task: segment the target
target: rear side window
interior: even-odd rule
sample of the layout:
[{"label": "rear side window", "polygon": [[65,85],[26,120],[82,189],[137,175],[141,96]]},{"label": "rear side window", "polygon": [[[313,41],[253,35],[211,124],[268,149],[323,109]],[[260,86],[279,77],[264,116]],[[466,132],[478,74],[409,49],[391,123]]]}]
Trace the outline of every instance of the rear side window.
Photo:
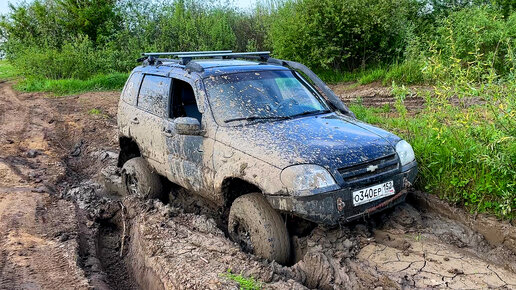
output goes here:
[{"label": "rear side window", "polygon": [[138,99],[138,107],[146,111],[161,117],[167,117],[168,100],[170,89],[171,79],[166,77],[157,76],[151,75],[145,75],[142,83]]},{"label": "rear side window", "polygon": [[122,100],[127,103],[129,104],[133,104],[133,106],[136,102],[136,96],[137,96],[141,81],[142,77],[142,73],[138,72],[134,72],[130,77],[126,85],[122,94]]}]

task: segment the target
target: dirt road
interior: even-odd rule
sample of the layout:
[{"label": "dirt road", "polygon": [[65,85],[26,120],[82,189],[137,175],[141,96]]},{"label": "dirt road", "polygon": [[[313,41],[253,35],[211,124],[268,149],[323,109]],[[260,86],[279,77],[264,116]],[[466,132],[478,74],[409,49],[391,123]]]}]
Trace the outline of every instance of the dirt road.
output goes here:
[{"label": "dirt road", "polygon": [[[202,200],[192,198],[182,190],[172,190],[170,198],[145,202],[116,195],[119,179],[114,168],[117,150],[116,117],[117,93],[89,93],[70,97],[54,98],[39,94],[23,94],[12,91],[10,83],[0,83],[0,289],[43,289],[68,288],[86,289],[92,287],[100,289],[200,289],[237,288],[239,284],[226,278],[224,274],[228,270],[258,279],[264,288],[287,289],[319,288],[326,289],[451,287],[456,288],[516,288],[516,231],[514,227],[480,215],[475,219],[458,209],[454,209],[423,193],[412,192],[412,202],[387,212],[335,229],[316,228],[305,236],[293,236],[296,262],[288,266],[266,262],[243,252],[227,238],[218,213]],[[89,113],[92,108],[98,109],[95,114]]]}]

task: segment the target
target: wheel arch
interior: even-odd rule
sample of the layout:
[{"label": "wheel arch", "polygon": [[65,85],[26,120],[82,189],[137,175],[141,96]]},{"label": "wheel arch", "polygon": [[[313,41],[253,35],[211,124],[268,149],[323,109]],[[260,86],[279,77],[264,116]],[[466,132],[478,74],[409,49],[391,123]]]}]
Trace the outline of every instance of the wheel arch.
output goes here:
[{"label": "wheel arch", "polygon": [[139,146],[136,141],[132,138],[125,136],[120,136],[119,138],[119,142],[120,152],[118,158],[117,166],[122,167],[125,162],[132,158],[141,156],[141,151]]},{"label": "wheel arch", "polygon": [[258,186],[252,182],[248,180],[243,179],[239,177],[225,177],[220,186],[220,190],[223,200],[223,204],[224,208],[229,210],[234,200],[239,197],[246,194],[251,193],[262,193],[263,195],[263,190]]}]

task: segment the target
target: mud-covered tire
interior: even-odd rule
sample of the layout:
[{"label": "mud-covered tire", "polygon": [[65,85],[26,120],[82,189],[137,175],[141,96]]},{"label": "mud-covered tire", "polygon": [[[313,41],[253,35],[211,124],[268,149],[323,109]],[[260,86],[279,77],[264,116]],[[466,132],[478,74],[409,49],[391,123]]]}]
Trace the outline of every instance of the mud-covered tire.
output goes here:
[{"label": "mud-covered tire", "polygon": [[151,169],[146,160],[141,157],[137,157],[131,159],[124,163],[121,171],[122,179],[122,184],[126,191],[125,193],[129,195],[135,195],[139,198],[144,199],[149,199],[158,198],[162,193],[163,187],[159,175]]},{"label": "mud-covered tire", "polygon": [[275,261],[281,264],[285,264],[289,262],[290,254],[290,240],[286,226],[280,214],[274,209],[270,205],[264,197],[258,193],[252,193],[238,197],[233,203],[230,210],[228,225],[228,231],[232,240],[240,245],[243,250],[267,259],[271,261]]}]

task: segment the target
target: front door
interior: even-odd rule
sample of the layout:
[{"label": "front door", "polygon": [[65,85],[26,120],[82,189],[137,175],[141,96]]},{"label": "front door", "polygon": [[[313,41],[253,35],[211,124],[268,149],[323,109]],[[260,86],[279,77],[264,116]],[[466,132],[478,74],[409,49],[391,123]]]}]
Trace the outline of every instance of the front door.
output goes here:
[{"label": "front door", "polygon": [[197,119],[202,125],[202,115],[198,109],[195,94],[191,84],[184,80],[177,78],[173,78],[172,93],[172,100],[170,108],[170,118],[168,124],[168,128],[171,134],[167,139],[167,148],[169,169],[170,171],[168,175],[169,179],[185,188],[202,195],[212,193],[214,172],[212,168],[211,159],[211,153],[213,146],[213,140],[203,135],[180,135],[174,129],[174,123],[175,119],[183,117],[189,117]]}]

